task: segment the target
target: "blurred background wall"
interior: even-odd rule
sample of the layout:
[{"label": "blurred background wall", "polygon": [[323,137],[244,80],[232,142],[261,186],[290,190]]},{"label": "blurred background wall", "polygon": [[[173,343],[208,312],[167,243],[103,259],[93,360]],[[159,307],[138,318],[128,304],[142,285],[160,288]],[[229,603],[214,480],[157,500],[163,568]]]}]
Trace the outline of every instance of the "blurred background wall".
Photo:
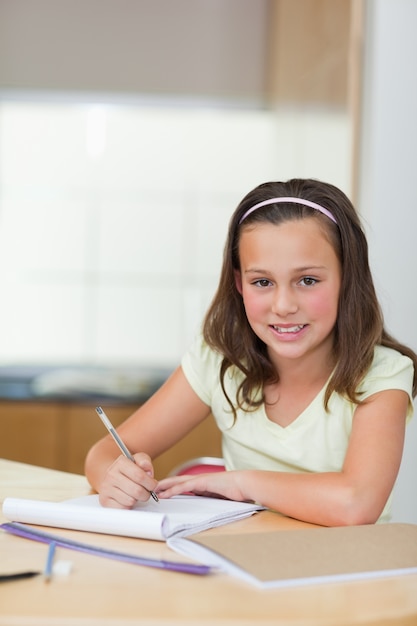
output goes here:
[{"label": "blurred background wall", "polygon": [[0,287],[4,304],[0,310],[0,361],[150,363],[175,365],[195,332],[216,286],[228,221],[239,200],[258,183],[297,176],[311,176],[329,180],[350,192],[352,124],[348,102],[348,64],[351,10],[350,0],[302,1],[304,19],[290,2],[262,0],[164,0],[154,3],[137,0],[0,0]]}]

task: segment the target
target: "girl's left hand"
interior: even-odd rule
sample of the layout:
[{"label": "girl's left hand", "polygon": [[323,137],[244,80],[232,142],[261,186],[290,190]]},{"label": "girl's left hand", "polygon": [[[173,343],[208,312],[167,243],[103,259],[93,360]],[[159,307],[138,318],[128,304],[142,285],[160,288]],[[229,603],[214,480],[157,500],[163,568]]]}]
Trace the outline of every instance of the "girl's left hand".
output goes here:
[{"label": "girl's left hand", "polygon": [[156,491],[160,498],[169,498],[173,496],[191,492],[199,496],[218,497],[238,501],[245,501],[245,496],[240,486],[243,472],[239,471],[225,471],[202,474],[175,476],[163,479],[158,484]]}]

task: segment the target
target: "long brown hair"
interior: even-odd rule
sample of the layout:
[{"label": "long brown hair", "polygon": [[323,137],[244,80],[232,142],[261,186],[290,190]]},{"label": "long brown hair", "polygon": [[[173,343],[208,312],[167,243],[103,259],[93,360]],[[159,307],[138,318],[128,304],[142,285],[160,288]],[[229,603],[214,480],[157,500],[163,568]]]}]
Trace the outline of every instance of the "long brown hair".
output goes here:
[{"label": "long brown hair", "polygon": [[[336,365],[326,391],[324,402],[326,410],[331,395],[334,391],[348,397],[352,402],[361,403],[357,388],[372,363],[375,345],[390,347],[411,358],[414,364],[413,396],[417,394],[417,356],[410,348],[398,342],[386,332],[369,265],[367,241],[358,216],[352,204],[345,194],[335,186],[312,179],[293,179],[286,182],[269,182],[258,186],[245,196],[231,217],[218,289],[208,310],[203,325],[203,335],[207,344],[222,355],[220,378],[223,390],[235,416],[237,407],[252,410],[264,402],[263,390],[264,384],[278,381],[278,374],[269,359],[265,344],[260,340],[249,325],[241,296],[235,285],[235,270],[240,270],[239,251],[240,234],[246,226],[259,222],[268,222],[276,225],[289,220],[299,220],[307,217],[318,220],[337,254],[341,265],[342,277],[338,308],[338,315],[334,331],[334,357]],[[293,197],[318,203],[332,213],[336,223],[316,210],[300,204],[288,203],[274,203],[256,210],[245,218],[241,225],[240,220],[247,210],[256,204],[277,197]],[[225,389],[224,381],[227,370],[235,365],[244,375],[235,399],[229,398]]]}]

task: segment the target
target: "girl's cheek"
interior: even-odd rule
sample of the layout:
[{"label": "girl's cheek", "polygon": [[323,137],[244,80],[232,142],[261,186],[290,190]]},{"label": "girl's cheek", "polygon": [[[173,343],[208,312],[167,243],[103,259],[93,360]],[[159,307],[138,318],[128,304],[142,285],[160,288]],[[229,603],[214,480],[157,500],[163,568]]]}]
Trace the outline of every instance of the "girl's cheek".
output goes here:
[{"label": "girl's cheek", "polygon": [[265,303],[261,299],[257,298],[254,294],[245,292],[243,297],[245,309],[247,314],[254,315],[265,309]]},{"label": "girl's cheek", "polygon": [[255,321],[266,314],[269,310],[268,304],[265,300],[261,300],[257,298],[250,298],[244,302],[246,314],[248,318]]},{"label": "girl's cheek", "polygon": [[338,305],[337,300],[335,300],[333,292],[327,293],[318,295],[310,300],[309,304],[311,313],[316,316],[322,317],[326,317],[330,316],[336,318],[337,314],[337,309]]}]

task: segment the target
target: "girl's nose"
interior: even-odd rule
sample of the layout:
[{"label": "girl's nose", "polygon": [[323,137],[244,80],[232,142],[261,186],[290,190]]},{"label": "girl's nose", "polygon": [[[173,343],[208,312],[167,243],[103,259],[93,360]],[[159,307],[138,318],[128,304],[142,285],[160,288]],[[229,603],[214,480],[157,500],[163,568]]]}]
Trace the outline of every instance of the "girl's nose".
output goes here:
[{"label": "girl's nose", "polygon": [[281,316],[286,316],[295,313],[298,309],[298,305],[297,301],[296,296],[291,288],[283,287],[278,287],[275,292],[272,307],[273,312]]}]

